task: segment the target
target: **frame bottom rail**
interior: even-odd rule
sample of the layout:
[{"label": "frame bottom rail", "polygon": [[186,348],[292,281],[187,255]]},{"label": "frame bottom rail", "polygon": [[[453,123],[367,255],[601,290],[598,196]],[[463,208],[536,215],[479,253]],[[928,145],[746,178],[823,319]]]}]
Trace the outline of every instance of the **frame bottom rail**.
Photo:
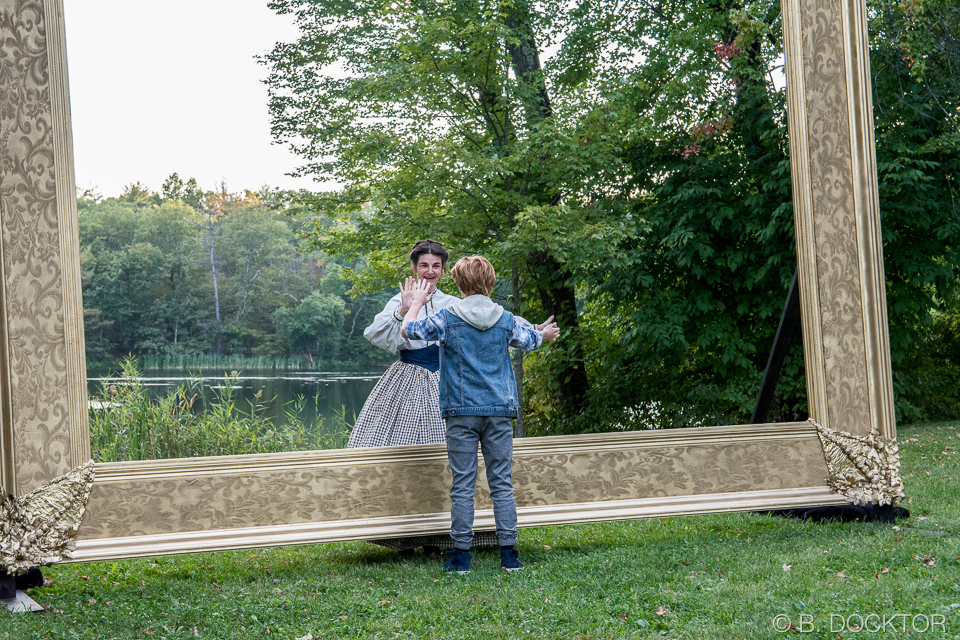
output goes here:
[{"label": "frame bottom rail", "polygon": [[[77,562],[250,548],[411,536],[449,532],[450,513],[431,513],[422,515],[198,531],[164,534],[80,540],[70,562]],[[849,504],[844,498],[826,486],[782,490],[770,490],[553,505],[518,506],[518,527],[529,527],[658,517]],[[475,526],[476,530],[494,530],[494,521],[492,509],[476,511]]]}]

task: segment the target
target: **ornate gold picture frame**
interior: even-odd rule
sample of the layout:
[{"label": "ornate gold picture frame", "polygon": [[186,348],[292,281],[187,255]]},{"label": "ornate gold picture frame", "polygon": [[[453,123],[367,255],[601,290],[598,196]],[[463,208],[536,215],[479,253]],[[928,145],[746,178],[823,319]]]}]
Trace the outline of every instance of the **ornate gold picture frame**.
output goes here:
[{"label": "ornate gold picture frame", "polygon": [[[0,478],[4,492],[21,496],[89,459],[89,445],[77,223],[62,0],[0,0],[0,268],[0,410]],[[782,0],[793,188],[806,372],[811,418],[825,427],[855,435],[895,436],[876,177],[865,4],[860,0]],[[96,464],[96,478],[78,535],[77,560],[84,560],[442,532],[449,529],[449,478],[444,446],[399,447]],[[817,428],[811,423],[770,424],[522,439],[516,442],[514,476],[521,526],[839,503],[846,501],[827,485],[828,470]],[[477,528],[493,525],[489,501],[482,495]]]}]

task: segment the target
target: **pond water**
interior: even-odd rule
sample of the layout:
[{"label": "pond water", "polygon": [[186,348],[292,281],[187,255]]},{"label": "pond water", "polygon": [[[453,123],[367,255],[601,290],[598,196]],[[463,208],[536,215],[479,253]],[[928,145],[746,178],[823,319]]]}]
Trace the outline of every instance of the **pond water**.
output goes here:
[{"label": "pond water", "polygon": [[[367,397],[385,370],[385,367],[375,370],[353,371],[240,371],[236,379],[234,397],[238,407],[249,412],[251,402],[261,405],[263,414],[272,418],[276,425],[287,423],[287,412],[298,411],[306,422],[311,422],[319,415],[328,424],[336,413],[344,412],[346,421],[353,424]],[[143,373],[142,380],[148,395],[155,398],[163,396],[183,385],[191,386],[198,392],[202,386],[205,401],[210,402],[223,390],[225,379],[232,372],[227,369],[210,369],[194,375],[180,370],[149,370]],[[122,380],[117,370],[89,369],[88,374],[88,390],[91,400],[104,397],[103,389]]]}]

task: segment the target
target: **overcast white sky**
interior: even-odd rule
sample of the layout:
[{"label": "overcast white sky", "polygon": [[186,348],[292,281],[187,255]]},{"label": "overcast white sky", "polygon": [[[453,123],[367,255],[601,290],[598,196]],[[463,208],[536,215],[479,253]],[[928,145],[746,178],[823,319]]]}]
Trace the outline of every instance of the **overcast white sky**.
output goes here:
[{"label": "overcast white sky", "polygon": [[95,186],[104,197],[119,195],[125,185],[138,181],[157,192],[168,175],[176,171],[184,180],[194,176],[202,189],[213,189],[224,179],[229,190],[256,189],[264,185],[289,189],[322,187],[312,179],[285,176],[301,163],[283,146],[271,144],[266,87],[260,82],[269,72],[253,58],[270,50],[276,41],[292,41],[296,36],[292,16],[278,16],[266,8],[266,0],[165,0],[161,2],[106,0],[65,0],[65,18],[77,185],[82,189]]}]

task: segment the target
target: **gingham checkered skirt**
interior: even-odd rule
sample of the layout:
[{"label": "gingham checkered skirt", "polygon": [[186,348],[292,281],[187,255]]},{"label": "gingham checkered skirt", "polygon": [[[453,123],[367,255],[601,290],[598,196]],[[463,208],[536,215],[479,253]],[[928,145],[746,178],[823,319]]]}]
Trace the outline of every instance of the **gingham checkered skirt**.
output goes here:
[{"label": "gingham checkered skirt", "polygon": [[358,417],[346,447],[350,448],[445,443],[445,426],[439,412],[438,372],[432,372],[420,366],[397,361],[388,368],[368,397]]},{"label": "gingham checkered skirt", "polygon": [[[445,444],[445,425],[439,410],[439,372],[432,372],[420,366],[397,361],[388,368],[368,397],[358,417],[347,444],[348,448],[427,444]],[[444,549],[453,549],[453,542],[448,534],[373,540],[368,541],[399,551],[432,546]],[[495,531],[475,532],[473,546],[496,546],[498,542]]]}]

